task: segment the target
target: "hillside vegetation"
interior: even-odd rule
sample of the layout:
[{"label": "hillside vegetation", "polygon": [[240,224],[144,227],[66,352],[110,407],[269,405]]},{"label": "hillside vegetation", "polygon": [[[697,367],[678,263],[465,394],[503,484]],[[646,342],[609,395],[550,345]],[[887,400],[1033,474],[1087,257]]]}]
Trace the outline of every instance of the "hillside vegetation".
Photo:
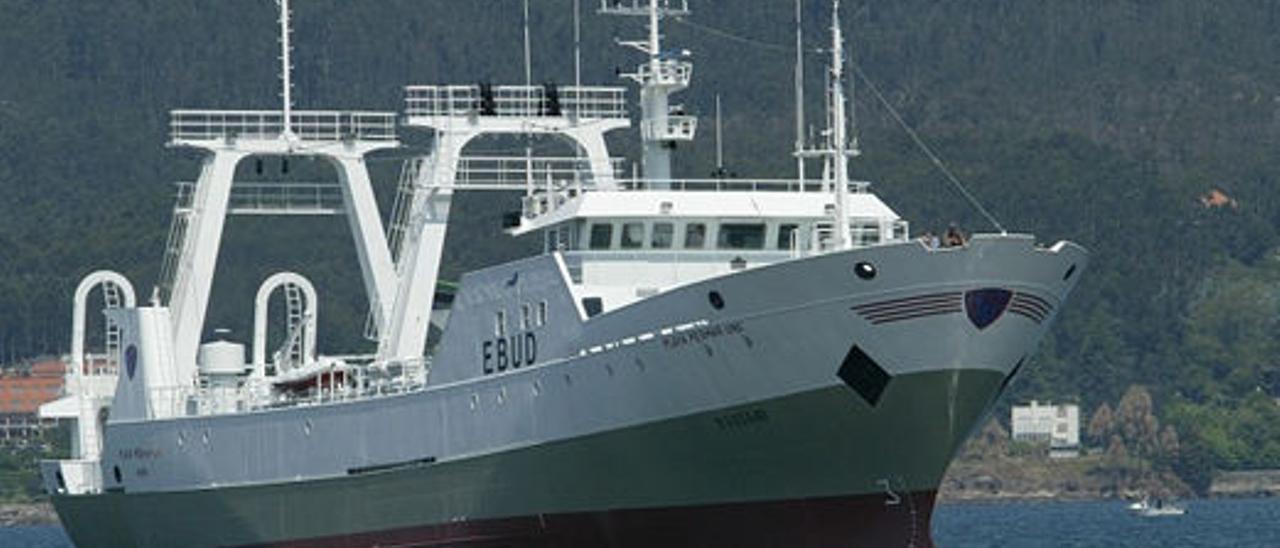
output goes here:
[{"label": "hillside vegetation", "polygon": [[[1073,239],[1093,251],[1093,263],[1044,346],[1003,404],[1025,398],[1080,401],[1087,413],[1136,384],[1150,387],[1157,416],[1178,430],[1187,467],[1280,467],[1278,322],[1280,264],[1276,252],[1280,205],[1276,145],[1280,130],[1280,4],[1263,0],[1211,3],[1188,0],[1048,2],[903,0],[846,4],[852,49],[861,69],[1006,226],[1047,240]],[[157,277],[175,181],[196,177],[196,155],[164,147],[170,108],[276,108],[275,3],[267,1],[122,0],[109,2],[0,1],[0,164],[0,362],[67,350],[72,290],[81,277],[97,267],[120,270],[147,296]],[[405,83],[522,82],[520,4],[515,0],[383,0],[364,2],[313,0],[296,4],[298,107],[398,110]],[[791,2],[693,0],[692,24],[670,24],[666,39],[696,52],[695,87],[680,96],[691,112],[710,114],[717,91],[725,104],[726,158],[735,173],[789,176],[792,170],[791,52],[791,23]],[[233,218],[225,244],[209,324],[247,335],[254,287],[271,272],[288,268],[309,276],[321,290],[322,351],[361,351],[365,303],[351,245],[342,218],[271,220]],[[920,231],[956,222],[971,230],[990,230],[860,84],[857,105],[863,154],[853,169]],[[445,276],[533,251],[534,241],[508,239],[498,231],[501,210],[516,205],[512,197],[461,197],[446,252]],[[541,0],[533,4],[533,73],[537,81],[572,81],[571,1]],[[583,20],[584,82],[614,83],[615,67],[629,67],[639,59],[612,41],[640,34],[639,22],[589,15]],[[424,150],[423,135],[406,135],[407,149],[371,160],[379,192],[389,198],[401,158]],[[703,177],[712,169],[712,132],[707,124],[697,142],[679,151],[678,172]],[[805,17],[809,40],[819,46],[829,19],[826,2],[808,0]],[[819,120],[821,57],[809,57],[810,119]],[[291,177],[334,177],[320,165],[302,165]],[[630,133],[613,137],[617,147],[635,144]],[[735,41],[704,26],[751,38]]]}]

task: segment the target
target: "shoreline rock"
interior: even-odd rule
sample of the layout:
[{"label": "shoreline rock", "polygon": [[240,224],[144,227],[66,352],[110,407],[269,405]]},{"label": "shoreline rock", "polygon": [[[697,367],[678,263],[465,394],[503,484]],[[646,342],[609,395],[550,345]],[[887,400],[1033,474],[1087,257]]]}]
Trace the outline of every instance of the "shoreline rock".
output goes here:
[{"label": "shoreline rock", "polygon": [[0,527],[9,527],[29,525],[37,525],[58,524],[58,518],[51,504],[47,502],[33,502],[31,503],[8,503],[0,504]]}]

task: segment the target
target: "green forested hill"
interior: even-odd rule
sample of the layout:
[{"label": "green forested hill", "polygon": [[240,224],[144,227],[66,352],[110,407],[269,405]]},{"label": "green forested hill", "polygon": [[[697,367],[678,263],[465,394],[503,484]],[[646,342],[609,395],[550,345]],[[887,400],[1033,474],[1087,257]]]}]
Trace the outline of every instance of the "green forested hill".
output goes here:
[{"label": "green forested hill", "polygon": [[[1131,383],[1151,386],[1161,416],[1177,425],[1188,449],[1221,466],[1280,466],[1280,435],[1274,398],[1280,395],[1277,334],[1280,268],[1275,251],[1280,220],[1280,159],[1280,4],[1264,0],[1211,3],[1188,0],[1051,2],[902,0],[845,3],[856,61],[890,101],[1006,225],[1050,241],[1067,237],[1092,249],[1094,262],[1038,358],[1016,385],[1016,397],[1078,399],[1086,408],[1117,399]],[[175,182],[197,175],[195,155],[163,147],[170,108],[275,108],[276,6],[268,0],[53,0],[0,0],[0,362],[67,349],[71,292],[80,277],[96,267],[121,270],[147,295],[158,270]],[[519,0],[301,0],[295,4],[298,108],[401,109],[401,86],[412,83],[520,82],[523,75]],[[668,26],[668,41],[695,51],[695,87],[681,95],[691,111],[710,115],[715,92],[724,98],[727,159],[733,172],[788,176],[792,168],[791,52],[767,44],[791,44],[791,1],[692,0],[691,23]],[[248,333],[253,289],[269,272],[289,268],[313,278],[323,295],[321,322],[328,351],[357,349],[365,307],[351,247],[341,218],[272,221],[231,219],[221,276],[209,324]],[[861,85],[857,100],[864,155],[853,168],[920,231],[956,221],[971,229],[987,228]],[[458,207],[446,254],[448,276],[519,254],[533,245],[498,234],[499,211],[515,202],[467,196]],[[535,81],[572,80],[570,0],[534,1],[533,65]],[[584,18],[584,81],[613,83],[615,68],[633,66],[638,57],[611,42],[640,33],[639,23],[589,15]],[[680,151],[678,170],[697,177],[710,172],[713,149],[709,124],[697,143]],[[372,162],[380,191],[389,196],[400,157],[422,149],[423,136],[408,136],[411,149]],[[829,18],[826,1],[805,0],[809,41],[820,46]],[[819,118],[822,57],[809,57],[809,115]],[[1216,188],[1235,201],[1212,209],[1199,199]],[[319,166],[302,166],[294,174],[329,177]],[[635,142],[631,134],[614,136],[623,148]],[[751,38],[736,41],[703,27]]]}]

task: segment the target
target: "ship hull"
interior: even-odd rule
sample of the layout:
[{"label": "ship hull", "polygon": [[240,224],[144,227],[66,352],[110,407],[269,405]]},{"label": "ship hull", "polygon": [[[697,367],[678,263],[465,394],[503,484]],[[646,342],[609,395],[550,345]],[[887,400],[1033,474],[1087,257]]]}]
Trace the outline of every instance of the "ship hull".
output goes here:
[{"label": "ship hull", "polygon": [[934,495],[949,460],[1005,384],[1006,376],[986,369],[952,369],[896,377],[876,406],[870,406],[850,386],[840,385],[547,444],[443,462],[422,462],[391,469],[356,471],[343,477],[250,486],[229,486],[179,492],[54,496],[54,503],[73,540],[80,546],[218,546],[525,545],[566,546],[930,546],[929,521]]},{"label": "ship hull", "polygon": [[[474,337],[445,338],[427,388],[397,395],[222,415],[197,415],[108,423],[102,466],[105,493],[70,495],[47,469],[44,482],[72,539],[81,546],[414,545],[753,546],[928,546],[932,500],[952,456],[1034,350],[1087,258],[1070,243],[1042,249],[1025,236],[976,237],[963,249],[933,250],[917,244],[888,245],[789,261],[684,286],[592,318],[575,327],[549,325],[539,333],[539,354],[555,358],[480,376],[465,376],[491,363]],[[570,280],[557,256],[543,256],[468,274],[456,299],[448,333],[482,333],[512,291],[522,300],[569,304]],[[857,274],[864,262],[880,274]]]}]

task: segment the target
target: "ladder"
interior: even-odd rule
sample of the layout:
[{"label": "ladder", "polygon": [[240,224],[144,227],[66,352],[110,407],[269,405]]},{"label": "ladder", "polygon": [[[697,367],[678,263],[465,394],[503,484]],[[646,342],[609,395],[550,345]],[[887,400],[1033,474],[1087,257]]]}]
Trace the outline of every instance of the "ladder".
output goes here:
[{"label": "ladder", "polygon": [[[105,321],[105,349],[107,362],[101,370],[94,364],[87,364],[94,375],[100,372],[107,373],[113,373],[119,371],[119,365],[121,361],[121,331],[118,325],[108,317]],[[113,283],[107,283],[102,285],[106,309],[117,309],[124,307],[124,299],[120,287]]]},{"label": "ladder", "polygon": [[[396,196],[387,230],[387,239],[393,262],[398,266],[404,241],[409,227],[410,215],[420,176],[424,167],[435,165],[435,152],[429,155],[410,158],[403,163],[397,186]],[[367,341],[376,342],[380,341],[379,303],[371,302],[365,323],[363,335]]]},{"label": "ladder", "polygon": [[191,196],[180,189],[174,208],[169,229],[157,288],[161,302],[169,302],[174,286],[177,267],[181,260],[186,232],[189,225],[189,218],[194,212],[190,207]]},{"label": "ladder", "polygon": [[[202,214],[195,204],[205,204],[210,185],[204,183],[211,177],[214,170],[214,161],[206,161],[194,190],[190,192],[180,192],[175,203],[174,213],[160,278],[159,291],[162,304],[172,304],[172,292],[186,281],[178,279],[179,275],[189,271],[189,264],[197,246],[194,242],[188,242],[187,232],[196,216]],[[173,310],[174,317],[179,317],[181,311]]]}]

